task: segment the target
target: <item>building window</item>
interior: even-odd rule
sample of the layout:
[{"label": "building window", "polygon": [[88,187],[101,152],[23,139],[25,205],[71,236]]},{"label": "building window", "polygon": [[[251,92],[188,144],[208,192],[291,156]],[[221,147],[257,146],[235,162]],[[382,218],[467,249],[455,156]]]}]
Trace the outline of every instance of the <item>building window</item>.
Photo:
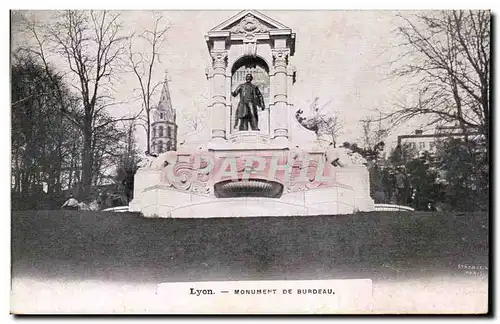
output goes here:
[{"label": "building window", "polygon": [[171,150],[171,141],[168,141],[166,145],[166,150],[169,151]]},{"label": "building window", "polygon": [[159,126],[159,137],[163,137],[164,136],[163,127],[164,126]]},{"label": "building window", "polygon": [[164,142],[160,141],[158,143],[158,153],[162,153],[164,152],[163,147],[163,143]]},{"label": "building window", "polygon": [[156,127],[153,127],[153,138],[156,138]]},{"label": "building window", "polygon": [[160,114],[160,119],[164,119],[164,114],[162,111]]},{"label": "building window", "polygon": [[170,139],[171,135],[171,127],[168,126],[167,129],[167,137],[169,137]]},{"label": "building window", "polygon": [[433,141],[429,143],[429,148],[430,150],[434,150],[436,145],[434,141]]},{"label": "building window", "polygon": [[419,142],[419,149],[425,149],[425,142]]}]

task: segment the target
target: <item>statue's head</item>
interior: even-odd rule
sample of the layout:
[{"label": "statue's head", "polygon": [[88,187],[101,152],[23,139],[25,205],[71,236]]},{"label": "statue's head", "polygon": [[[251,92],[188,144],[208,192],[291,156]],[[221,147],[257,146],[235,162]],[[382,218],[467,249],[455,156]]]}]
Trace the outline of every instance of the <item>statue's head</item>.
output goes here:
[{"label": "statue's head", "polygon": [[247,74],[246,77],[246,82],[249,83],[253,80],[253,76],[251,74]]}]

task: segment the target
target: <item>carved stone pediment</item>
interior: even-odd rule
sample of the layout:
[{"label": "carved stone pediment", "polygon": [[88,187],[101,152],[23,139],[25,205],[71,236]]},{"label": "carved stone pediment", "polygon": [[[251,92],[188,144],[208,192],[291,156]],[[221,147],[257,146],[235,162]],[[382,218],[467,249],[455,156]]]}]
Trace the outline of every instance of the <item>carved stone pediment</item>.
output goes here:
[{"label": "carved stone pediment", "polygon": [[[245,45],[257,43],[261,39],[266,39],[287,38],[287,46],[290,50],[290,56],[294,56],[295,46],[295,35],[290,28],[275,20],[255,10],[244,10],[229,19],[211,29],[205,37],[209,50],[213,50],[214,42],[217,42],[217,49],[221,49],[229,47],[231,42],[237,41],[238,42],[242,41]],[[250,55],[256,51],[251,45],[244,51]],[[279,46],[283,48],[283,44]],[[222,43],[224,40],[225,44]]]},{"label": "carved stone pediment", "polygon": [[256,33],[262,33],[267,32],[272,29],[290,29],[284,25],[257,11],[251,10],[244,10],[226,21],[215,27],[210,31],[229,31],[233,33],[239,34]]},{"label": "carved stone pediment", "polygon": [[257,18],[253,15],[249,13],[243,18],[225,29],[237,34],[245,34],[264,33],[275,27]]}]

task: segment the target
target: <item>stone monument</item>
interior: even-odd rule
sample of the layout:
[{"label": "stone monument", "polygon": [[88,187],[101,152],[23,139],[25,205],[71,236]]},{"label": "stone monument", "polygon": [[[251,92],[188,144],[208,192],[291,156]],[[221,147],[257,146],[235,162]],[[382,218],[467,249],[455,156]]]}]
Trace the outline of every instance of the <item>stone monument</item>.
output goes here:
[{"label": "stone monument", "polygon": [[[167,152],[143,164],[135,176],[134,198],[129,207],[130,211],[139,211],[146,217],[182,217],[186,218],[315,215],[351,214],[358,211],[374,211],[374,203],[369,194],[369,175],[364,160],[344,148],[321,148],[317,143],[315,133],[302,126],[297,119],[292,96],[292,89],[296,76],[296,70],[290,63],[295,51],[295,35],[290,28],[256,11],[245,10],[209,31],[205,39],[212,59],[212,65],[206,72],[210,90],[210,136],[205,143],[186,143],[174,151]],[[238,113],[244,95],[241,91],[250,91],[253,102],[247,106],[250,115]],[[251,129],[235,124],[242,122],[250,123]],[[256,121],[242,120],[242,116],[251,118],[254,113]],[[242,86],[250,78],[250,85]]]}]

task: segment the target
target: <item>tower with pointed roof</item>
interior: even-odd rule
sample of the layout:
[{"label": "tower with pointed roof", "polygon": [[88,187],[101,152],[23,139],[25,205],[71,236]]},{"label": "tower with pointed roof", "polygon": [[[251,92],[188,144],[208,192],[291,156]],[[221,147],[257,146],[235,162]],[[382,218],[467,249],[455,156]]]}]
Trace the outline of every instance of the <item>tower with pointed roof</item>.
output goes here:
[{"label": "tower with pointed roof", "polygon": [[152,121],[151,128],[152,132],[151,137],[151,149],[153,153],[158,154],[168,151],[175,151],[177,146],[177,135],[176,112],[174,108],[173,110],[168,84],[168,78],[166,74],[158,106],[152,110]]}]

